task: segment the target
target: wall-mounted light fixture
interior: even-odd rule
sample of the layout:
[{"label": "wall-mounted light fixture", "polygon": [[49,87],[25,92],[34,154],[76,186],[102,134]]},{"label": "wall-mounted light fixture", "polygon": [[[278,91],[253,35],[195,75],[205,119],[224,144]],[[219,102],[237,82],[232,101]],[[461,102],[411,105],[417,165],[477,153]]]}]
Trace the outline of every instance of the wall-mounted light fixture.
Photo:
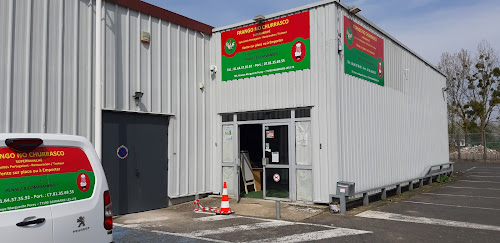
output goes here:
[{"label": "wall-mounted light fixture", "polygon": [[210,70],[212,74],[218,73],[217,72],[217,66],[213,65],[210,65]]},{"label": "wall-mounted light fixture", "polygon": [[150,42],[150,33],[145,31],[141,31],[141,42],[144,43],[149,44]]},{"label": "wall-mounted light fixture", "polygon": [[351,6],[349,9],[349,12],[352,14],[356,14],[362,10],[360,9],[359,8],[355,6]]},{"label": "wall-mounted light fixture", "polygon": [[259,14],[257,15],[252,19],[256,22],[262,22],[266,19],[265,18],[263,15]]},{"label": "wall-mounted light fixture", "polygon": [[144,93],[140,92],[134,92],[136,93],[132,96],[134,99],[137,107],[138,105],[139,107],[139,102],[142,97],[143,97]]}]

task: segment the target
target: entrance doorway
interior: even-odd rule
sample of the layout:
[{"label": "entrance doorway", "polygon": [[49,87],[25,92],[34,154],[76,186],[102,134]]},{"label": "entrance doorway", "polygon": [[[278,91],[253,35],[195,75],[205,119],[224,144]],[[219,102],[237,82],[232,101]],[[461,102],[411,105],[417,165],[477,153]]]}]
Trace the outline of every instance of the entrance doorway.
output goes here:
[{"label": "entrance doorway", "polygon": [[[240,174],[244,175],[240,178],[240,194],[242,197],[263,198],[263,168],[262,161],[263,147],[262,124],[248,124],[239,126],[239,135],[240,160],[243,166],[241,166],[242,170]],[[251,173],[245,171],[249,167],[245,167],[246,159],[248,159],[250,163]],[[244,182],[251,182],[252,177],[253,179],[254,186],[248,185]]]},{"label": "entrance doorway", "polygon": [[[239,141],[241,170],[240,187],[240,195],[243,197],[248,197],[272,199],[290,199],[290,162],[291,158],[290,153],[290,136],[289,125],[285,123],[269,124],[245,124],[239,126]],[[245,167],[246,160],[249,160],[250,167]],[[244,171],[251,167],[251,173]],[[248,185],[254,185],[253,187]]]},{"label": "entrance doorway", "polygon": [[228,195],[237,195],[237,197],[254,197],[275,200],[313,202],[312,168],[311,107],[292,109],[221,114],[222,124],[222,181],[233,182],[233,187],[228,186]]}]

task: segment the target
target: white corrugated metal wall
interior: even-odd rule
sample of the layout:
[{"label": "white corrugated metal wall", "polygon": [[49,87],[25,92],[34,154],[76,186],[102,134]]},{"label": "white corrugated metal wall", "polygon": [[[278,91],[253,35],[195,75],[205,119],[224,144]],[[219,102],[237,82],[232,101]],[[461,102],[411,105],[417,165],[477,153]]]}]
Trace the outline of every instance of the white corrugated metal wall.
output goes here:
[{"label": "white corrugated metal wall", "polygon": [[[205,94],[199,88],[199,83],[209,80],[209,51],[210,36],[109,2],[104,2],[103,62],[105,66],[103,74],[103,109],[173,115],[169,129],[169,196],[174,197],[198,193],[212,190],[212,172],[205,170],[211,167],[209,159],[212,153],[205,141],[205,131],[211,124],[207,116],[209,109],[205,101]],[[0,98],[0,132],[33,132],[77,134],[93,140],[94,39],[95,5],[92,0],[0,0],[0,55],[0,90],[4,91]],[[140,30],[151,32],[151,44],[141,44],[140,38]],[[132,97],[137,90],[144,93],[138,108]]]},{"label": "white corrugated metal wall", "polygon": [[[310,11],[311,69],[222,82],[219,74],[212,81],[212,93],[209,98],[215,113],[224,113],[312,106],[313,168],[313,201],[318,202],[329,202],[328,195],[335,193],[337,180],[354,181],[358,191],[418,177],[431,165],[448,162],[446,106],[441,88],[445,86],[445,78],[438,72],[395,42],[362,22],[355,21],[384,39],[384,53],[386,80],[383,87],[343,73],[343,57],[337,54],[338,45],[337,32],[339,28],[342,34],[344,8],[331,1],[327,3],[286,12],[287,15],[306,10]],[[229,29],[243,27],[239,25],[226,28],[215,29],[211,45],[212,50],[211,63],[221,67],[221,32]],[[217,121],[212,129],[213,143],[221,143],[221,117],[213,117]],[[217,153],[213,154],[214,166],[220,168],[221,164],[221,148],[217,146]],[[216,170],[214,175],[216,187],[220,185],[220,172]],[[408,69],[407,80],[403,78],[404,69]],[[284,17],[277,14],[272,17]]]},{"label": "white corrugated metal wall", "polygon": [[[445,77],[414,55],[405,50],[397,43],[357,18],[353,18],[357,23],[384,39],[385,85],[381,86],[344,73],[342,66],[337,95],[341,97],[340,108],[339,144],[341,153],[341,180],[355,182],[357,191],[366,190],[416,178],[425,174],[431,165],[441,164],[448,162],[446,103],[442,91],[445,86]],[[343,15],[350,15],[342,9],[341,26],[343,31]]]}]

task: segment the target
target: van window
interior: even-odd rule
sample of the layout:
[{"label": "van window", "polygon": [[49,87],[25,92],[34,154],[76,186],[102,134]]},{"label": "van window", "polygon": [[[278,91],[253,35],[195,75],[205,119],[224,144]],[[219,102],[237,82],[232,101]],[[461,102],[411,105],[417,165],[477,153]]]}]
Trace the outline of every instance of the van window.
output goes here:
[{"label": "van window", "polygon": [[9,148],[0,148],[0,212],[24,209],[61,203],[85,199],[91,197],[94,191],[95,179],[91,164],[83,150],[79,148],[67,147],[40,147],[30,152],[17,152]]}]

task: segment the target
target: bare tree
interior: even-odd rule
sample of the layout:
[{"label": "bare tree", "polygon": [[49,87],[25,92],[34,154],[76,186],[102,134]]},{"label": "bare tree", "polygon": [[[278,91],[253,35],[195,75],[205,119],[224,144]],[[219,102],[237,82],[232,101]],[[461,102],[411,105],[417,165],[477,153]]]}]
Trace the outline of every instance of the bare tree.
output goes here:
[{"label": "bare tree", "polygon": [[476,63],[472,75],[468,76],[468,89],[467,96],[468,102],[463,106],[468,118],[476,122],[479,126],[482,137],[481,142],[484,147],[483,159],[487,159],[486,150],[485,131],[491,120],[493,114],[497,114],[498,106],[500,103],[500,69],[498,66],[498,57],[495,52],[495,51],[487,41],[482,41],[478,46],[477,51],[477,55],[474,61]]}]

